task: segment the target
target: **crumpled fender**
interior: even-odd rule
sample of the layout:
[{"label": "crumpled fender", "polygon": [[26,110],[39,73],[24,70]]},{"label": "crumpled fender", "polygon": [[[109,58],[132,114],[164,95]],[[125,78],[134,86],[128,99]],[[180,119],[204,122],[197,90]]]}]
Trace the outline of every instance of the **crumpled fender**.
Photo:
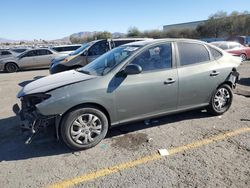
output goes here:
[{"label": "crumpled fender", "polygon": [[232,87],[233,85],[234,89],[239,80],[239,76],[240,76],[239,72],[234,68],[230,74],[226,81],[230,82],[231,84],[232,82]]}]

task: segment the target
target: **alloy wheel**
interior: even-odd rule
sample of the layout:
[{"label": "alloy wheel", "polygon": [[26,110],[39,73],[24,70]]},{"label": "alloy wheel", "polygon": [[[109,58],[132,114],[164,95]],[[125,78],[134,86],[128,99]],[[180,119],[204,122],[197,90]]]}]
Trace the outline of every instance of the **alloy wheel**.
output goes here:
[{"label": "alloy wheel", "polygon": [[88,113],[86,114],[81,115],[74,120],[71,126],[70,130],[70,134],[72,138],[77,144],[86,145],[95,141],[97,137],[101,134],[102,128],[103,126],[100,119],[96,115]]},{"label": "alloy wheel", "polygon": [[225,88],[221,88],[218,90],[217,91],[214,97],[214,106],[216,110],[221,111],[228,106],[231,99],[231,97],[229,91]]}]

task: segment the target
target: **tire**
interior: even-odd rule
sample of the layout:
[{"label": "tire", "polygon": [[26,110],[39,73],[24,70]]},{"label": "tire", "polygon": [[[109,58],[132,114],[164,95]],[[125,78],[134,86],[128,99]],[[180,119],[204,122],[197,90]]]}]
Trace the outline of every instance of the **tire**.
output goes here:
[{"label": "tire", "polygon": [[210,103],[207,109],[208,113],[212,114],[213,115],[221,115],[227,111],[231,106],[233,99],[233,94],[232,90],[230,86],[226,84],[224,84],[217,88],[216,90],[213,94],[211,98]]},{"label": "tire", "polygon": [[99,143],[102,139],[104,139],[107,133],[109,125],[108,120],[106,116],[103,112],[98,109],[94,107],[82,107],[84,108],[79,108],[69,112],[65,116],[62,120],[61,127],[60,126],[61,134],[62,138],[65,144],[70,148],[74,150],[80,150],[87,149],[93,147]]},{"label": "tire", "polygon": [[246,54],[242,54],[240,55],[242,62],[247,60],[247,58]]},{"label": "tire", "polygon": [[17,72],[19,68],[18,67],[15,63],[10,63],[12,62],[8,63],[5,65],[5,71],[9,73]]}]

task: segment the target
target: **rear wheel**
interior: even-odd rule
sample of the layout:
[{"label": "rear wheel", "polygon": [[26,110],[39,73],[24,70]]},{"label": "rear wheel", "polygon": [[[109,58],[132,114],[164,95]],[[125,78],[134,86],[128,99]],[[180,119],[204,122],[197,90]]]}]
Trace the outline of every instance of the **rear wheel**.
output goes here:
[{"label": "rear wheel", "polygon": [[71,149],[78,150],[90,148],[96,145],[106,136],[108,129],[108,122],[107,118],[103,112],[98,109],[90,107],[85,107],[87,108],[79,108],[75,110],[70,112],[63,118],[61,128],[61,133],[63,140],[67,146],[71,148]]},{"label": "rear wheel", "polygon": [[210,113],[213,115],[220,115],[226,112],[230,107],[232,103],[233,97],[233,95],[232,90],[230,86],[226,84],[224,84],[217,88],[213,95],[211,99],[210,104],[207,109],[209,113]]},{"label": "rear wheel", "polygon": [[241,54],[240,56],[242,61],[246,61],[247,59],[247,58],[246,54]]},{"label": "rear wheel", "polygon": [[14,63],[7,63],[5,66],[5,71],[9,73],[17,72],[18,70],[18,66]]}]

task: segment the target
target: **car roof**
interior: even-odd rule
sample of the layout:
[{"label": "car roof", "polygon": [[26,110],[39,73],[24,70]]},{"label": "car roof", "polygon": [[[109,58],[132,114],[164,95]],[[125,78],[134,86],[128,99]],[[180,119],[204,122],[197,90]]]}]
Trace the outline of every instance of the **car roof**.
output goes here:
[{"label": "car roof", "polygon": [[151,40],[154,38],[114,38],[116,39],[111,39],[109,40],[116,41],[122,41],[131,40],[138,41],[136,40],[140,41]]},{"label": "car roof", "polygon": [[72,44],[68,45],[59,45],[50,47],[50,48],[54,48],[57,47],[55,48],[60,47],[64,47],[77,46],[81,46],[83,44]]},{"label": "car roof", "polygon": [[36,48],[32,49],[29,49],[23,52],[24,53],[25,53],[36,50],[44,50],[55,51],[53,49],[47,48]]},{"label": "car roof", "polygon": [[135,45],[138,46],[143,46],[156,43],[161,42],[191,42],[203,44],[207,44],[204,42],[199,40],[191,39],[179,38],[181,39],[173,38],[166,38],[164,39],[155,39],[140,41],[133,42],[126,44],[122,45],[125,46]]},{"label": "car roof", "polygon": [[211,44],[241,44],[235,41],[217,41],[215,42],[211,42]]}]

